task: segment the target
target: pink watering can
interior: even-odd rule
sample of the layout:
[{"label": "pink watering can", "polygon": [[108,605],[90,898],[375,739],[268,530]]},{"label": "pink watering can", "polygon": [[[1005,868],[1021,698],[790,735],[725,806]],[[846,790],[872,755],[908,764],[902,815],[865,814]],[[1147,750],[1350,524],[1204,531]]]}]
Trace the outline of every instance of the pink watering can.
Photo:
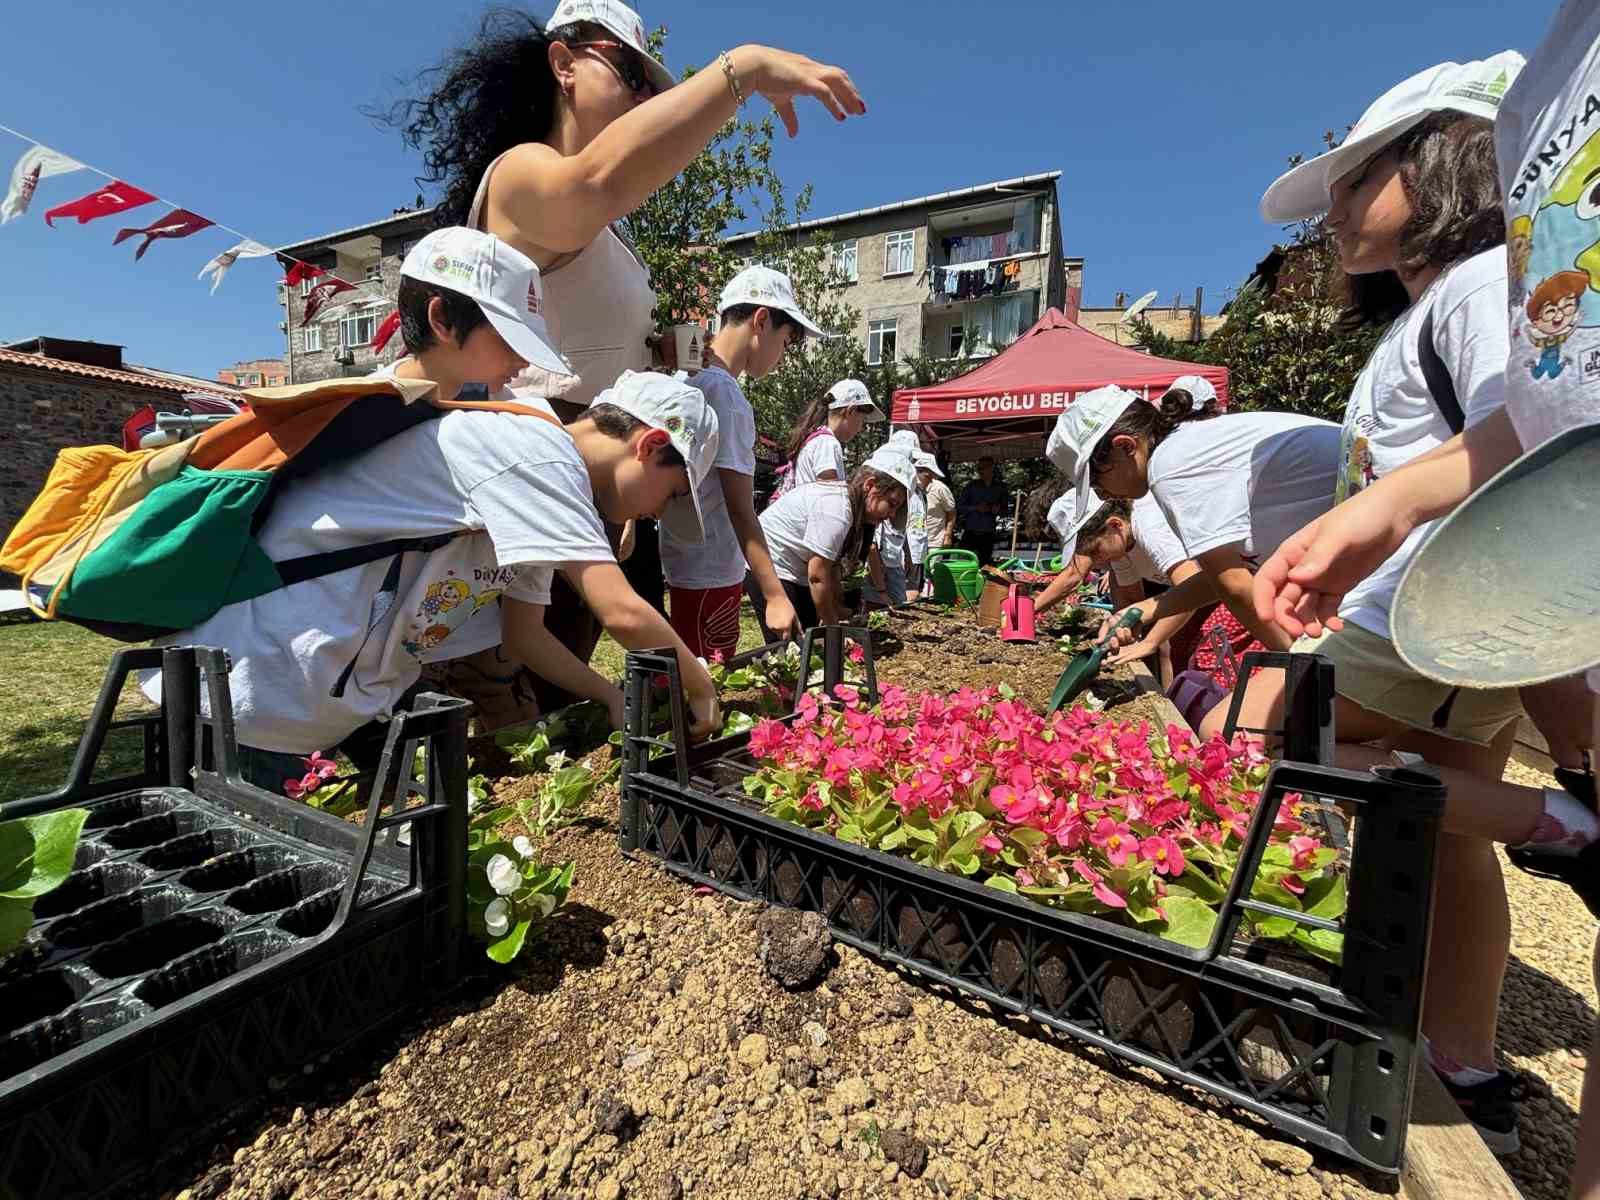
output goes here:
[{"label": "pink watering can", "polygon": [[1035,642],[1035,616],[1033,598],[1017,584],[1013,583],[1009,587],[1006,598],[1002,604],[1000,638],[1007,642]]}]

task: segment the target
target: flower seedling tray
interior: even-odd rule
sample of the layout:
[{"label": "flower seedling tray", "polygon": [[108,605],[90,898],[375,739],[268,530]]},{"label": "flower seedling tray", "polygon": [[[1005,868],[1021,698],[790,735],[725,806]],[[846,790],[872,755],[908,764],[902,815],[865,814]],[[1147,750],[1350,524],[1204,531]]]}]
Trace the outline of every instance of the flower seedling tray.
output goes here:
[{"label": "flower seedling tray", "polygon": [[[0,820],[74,806],[89,810],[71,876],[36,902],[33,926],[19,950],[0,962],[0,1198],[89,1197],[119,1193],[267,1090],[270,1082],[368,1038],[456,975],[465,925],[467,703],[434,696],[393,720],[363,825],[347,823],[244,783],[238,772],[224,653],[201,648],[125,650],[116,654],[64,788],[0,807]],[[136,775],[94,782],[92,772],[109,728],[132,724],[145,731],[145,764]],[[153,668],[164,678],[162,711],[127,722],[111,719],[129,673]]]},{"label": "flower seedling tray", "polygon": [[[1270,771],[1210,945],[1194,949],[1089,915],[1065,912],[778,820],[749,805],[740,784],[756,768],[743,733],[691,748],[675,661],[669,654],[633,653],[628,664],[621,815],[622,848],[655,856],[670,872],[729,894],[823,914],[836,938],[874,956],[1222,1098],[1287,1133],[1380,1172],[1397,1174],[1402,1162],[1415,1065],[1431,908],[1431,878],[1444,789],[1429,775],[1398,770],[1362,774],[1306,762],[1280,761]],[[1348,910],[1340,923],[1290,912],[1248,898],[1279,808],[1294,793],[1355,814],[1347,864]],[[1237,936],[1246,910],[1344,933],[1343,962],[1337,969],[1245,944]],[[1290,715],[1332,711],[1318,691],[1332,685],[1327,663],[1293,664],[1268,655],[1251,665],[1292,668]],[[844,637],[871,644],[866,630],[826,629],[825,689],[841,681]],[[651,680],[667,675],[672,728],[657,736],[648,721]],[[1329,742],[1325,730],[1285,730],[1286,745],[1313,750]]]}]

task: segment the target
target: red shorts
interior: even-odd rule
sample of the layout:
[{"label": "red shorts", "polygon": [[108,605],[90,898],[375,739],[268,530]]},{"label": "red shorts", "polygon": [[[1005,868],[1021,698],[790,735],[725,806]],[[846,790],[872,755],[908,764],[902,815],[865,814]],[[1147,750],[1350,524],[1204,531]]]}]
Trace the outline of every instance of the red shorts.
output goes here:
[{"label": "red shorts", "polygon": [[670,591],[670,625],[694,655],[710,660],[714,652],[726,660],[736,652],[740,634],[740,605],[743,598],[743,581],[723,587],[700,589],[672,587]]}]

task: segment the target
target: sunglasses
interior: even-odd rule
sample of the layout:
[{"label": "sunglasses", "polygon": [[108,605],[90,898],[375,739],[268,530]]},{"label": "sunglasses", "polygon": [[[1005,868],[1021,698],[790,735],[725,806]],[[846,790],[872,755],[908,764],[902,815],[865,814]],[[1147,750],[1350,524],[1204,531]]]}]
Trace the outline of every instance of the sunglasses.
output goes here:
[{"label": "sunglasses", "polygon": [[569,43],[571,49],[589,48],[599,50],[616,50],[621,51],[618,61],[604,54],[598,56],[616,75],[630,93],[648,92],[653,97],[658,91],[651,80],[637,51],[619,42],[606,40]]}]

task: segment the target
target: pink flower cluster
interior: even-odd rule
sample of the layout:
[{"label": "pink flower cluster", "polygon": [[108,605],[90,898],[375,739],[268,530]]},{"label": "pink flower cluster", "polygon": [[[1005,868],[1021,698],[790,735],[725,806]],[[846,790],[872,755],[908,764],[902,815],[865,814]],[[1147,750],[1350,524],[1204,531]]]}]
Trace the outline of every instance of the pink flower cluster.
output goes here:
[{"label": "pink flower cluster", "polygon": [[310,756],[302,759],[307,769],[305,774],[297,779],[287,779],[284,784],[284,792],[292,799],[302,799],[319,790],[323,783],[334,778],[337,774],[337,765],[331,760],[323,756],[318,752],[313,752]]},{"label": "pink flower cluster", "polygon": [[[1116,913],[1135,923],[1168,920],[1162,904],[1170,892],[1213,904],[1224,890],[1256,807],[1269,763],[1247,739],[1199,741],[1187,728],[1171,724],[1164,730],[1076,707],[1047,718],[994,691],[915,695],[887,685],[876,708],[869,708],[858,691],[841,685],[834,700],[802,695],[793,725],[762,719],[751,732],[749,747],[761,766],[747,790],[764,797],[769,811],[879,848],[894,850],[1070,910]],[[1297,897],[1333,856],[1300,817],[1299,803],[1285,803],[1271,837],[1283,866],[1273,868],[1271,884]]]}]

